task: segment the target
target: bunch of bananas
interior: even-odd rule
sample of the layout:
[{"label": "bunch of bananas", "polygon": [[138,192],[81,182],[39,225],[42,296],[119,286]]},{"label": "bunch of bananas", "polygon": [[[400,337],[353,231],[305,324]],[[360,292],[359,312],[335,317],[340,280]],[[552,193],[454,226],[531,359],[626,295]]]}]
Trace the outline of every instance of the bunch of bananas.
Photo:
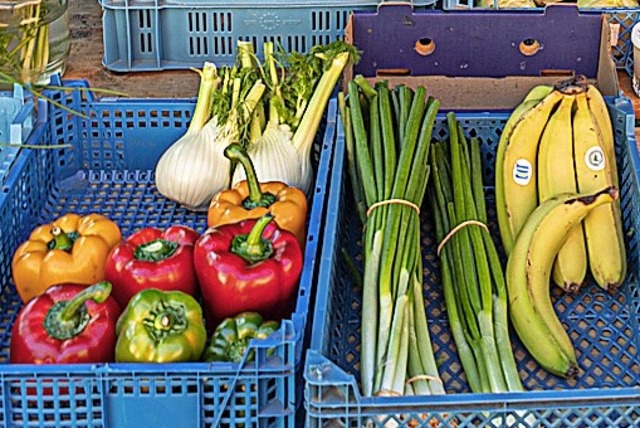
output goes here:
[{"label": "bunch of bananas", "polygon": [[496,159],[496,207],[501,238],[508,257],[507,278],[511,318],[517,333],[531,354],[547,370],[562,377],[575,375],[578,369],[574,349],[552,306],[550,295],[550,280],[568,292],[577,292],[585,281],[588,268],[597,283],[608,292],[615,292],[624,279],[626,271],[626,257],[617,188],[618,184],[612,125],[605,102],[600,92],[583,77],[576,77],[553,86],[538,86],[532,89],[521,104],[512,113],[501,136]]}]

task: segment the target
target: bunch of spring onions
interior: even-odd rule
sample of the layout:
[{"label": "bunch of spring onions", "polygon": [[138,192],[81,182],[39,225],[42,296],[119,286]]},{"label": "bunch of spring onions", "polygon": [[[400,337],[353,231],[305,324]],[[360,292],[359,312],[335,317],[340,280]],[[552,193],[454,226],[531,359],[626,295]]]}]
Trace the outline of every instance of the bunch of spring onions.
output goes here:
[{"label": "bunch of spring onions", "polygon": [[516,366],[508,332],[507,297],[504,275],[495,245],[486,226],[487,218],[482,178],[482,162],[478,139],[467,140],[454,114],[448,112],[449,144],[441,142],[432,145],[430,159],[433,176],[429,188],[439,245],[440,269],[448,318],[466,377],[473,392],[494,392],[519,391],[523,389]]},{"label": "bunch of spring onions", "polygon": [[313,176],[310,160],[310,152],[326,106],[344,67],[351,61],[357,61],[357,52],[352,46],[340,41],[315,46],[306,54],[284,52],[269,41],[263,44],[264,62],[255,57],[252,42],[238,41],[236,66],[217,68],[213,63],[206,63],[200,73],[201,81],[196,108],[188,131],[163,154],[156,168],[156,183],[160,193],[190,209],[205,210],[215,193],[245,178],[243,168],[234,168],[224,156],[224,150],[230,143],[238,143],[245,147],[252,161],[259,182],[280,181],[308,192],[311,187]]},{"label": "bunch of spring onions", "polygon": [[350,172],[357,207],[365,223],[361,350],[361,382],[363,394],[372,396],[444,394],[444,389],[435,362],[426,319],[423,292],[423,272],[420,242],[420,218],[419,211],[426,189],[429,176],[428,157],[432,131],[439,105],[439,101],[426,97],[425,87],[418,87],[415,91],[403,85],[390,90],[385,82],[372,87],[361,76],[348,83],[348,98],[340,93],[339,100],[344,125]]}]

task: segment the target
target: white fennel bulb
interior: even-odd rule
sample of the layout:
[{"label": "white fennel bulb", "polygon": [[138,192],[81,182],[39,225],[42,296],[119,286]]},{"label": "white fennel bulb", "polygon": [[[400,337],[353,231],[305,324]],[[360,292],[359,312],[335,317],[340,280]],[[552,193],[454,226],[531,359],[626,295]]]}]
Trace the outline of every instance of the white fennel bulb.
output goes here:
[{"label": "white fennel bulb", "polygon": [[[336,84],[346,64],[358,54],[351,47],[340,41],[324,46],[316,46],[302,61],[299,54],[282,59],[282,53],[275,53],[273,43],[264,43],[263,48],[265,63],[261,66],[270,91],[261,108],[256,109],[251,121],[246,150],[255,168],[255,175],[260,182],[279,181],[298,188],[310,197],[314,178],[311,162],[311,150],[326,107]],[[243,168],[236,168],[232,180],[233,186],[247,177]],[[278,68],[279,63],[287,66],[288,72],[284,73]]]},{"label": "white fennel bulb", "polygon": [[164,196],[192,210],[206,210],[211,199],[219,191],[228,186],[230,161],[224,156],[224,150],[233,135],[228,126],[219,124],[217,117],[210,119],[212,114],[212,94],[221,81],[214,64],[206,62],[200,72],[201,79],[197,102],[191,122],[187,131],[163,153],[156,166],[155,180],[158,191]]},{"label": "white fennel bulb", "polygon": [[195,131],[189,131],[164,152],[156,167],[156,185],[160,193],[169,199],[174,200],[188,209],[197,211],[206,210],[211,200],[216,193],[228,187],[230,162],[223,154],[226,147],[232,140],[229,135],[217,122],[217,118],[212,118],[202,129]]},{"label": "white fennel bulb", "polygon": [[[253,164],[257,178],[261,182],[280,181],[290,186],[296,187],[306,193],[310,187],[313,178],[308,155],[306,158],[302,158],[291,142],[293,134],[289,126],[270,121],[261,136],[254,142],[248,144],[246,150]],[[236,168],[232,181],[232,186],[247,178],[244,168]],[[305,164],[309,167],[304,168]]]}]

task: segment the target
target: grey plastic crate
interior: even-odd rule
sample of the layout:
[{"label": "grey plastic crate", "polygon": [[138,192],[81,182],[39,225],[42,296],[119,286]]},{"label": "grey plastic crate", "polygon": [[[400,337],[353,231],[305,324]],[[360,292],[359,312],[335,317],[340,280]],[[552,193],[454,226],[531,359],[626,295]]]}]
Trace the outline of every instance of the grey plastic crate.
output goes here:
[{"label": "grey plastic crate", "polygon": [[[180,1],[164,0],[99,0],[103,9],[104,47],[103,65],[110,70],[121,72],[178,69],[201,67],[204,61],[213,61],[219,66],[234,63],[237,40],[252,41],[256,52],[261,56],[263,41],[279,42],[288,51],[305,52],[315,44],[324,44],[343,37],[344,31],[350,12],[356,9],[375,9],[379,2],[368,0],[299,0],[295,2],[280,0],[249,2],[245,0],[232,0],[219,3],[199,0]],[[437,0],[424,0],[413,3],[416,8],[431,8]]]}]

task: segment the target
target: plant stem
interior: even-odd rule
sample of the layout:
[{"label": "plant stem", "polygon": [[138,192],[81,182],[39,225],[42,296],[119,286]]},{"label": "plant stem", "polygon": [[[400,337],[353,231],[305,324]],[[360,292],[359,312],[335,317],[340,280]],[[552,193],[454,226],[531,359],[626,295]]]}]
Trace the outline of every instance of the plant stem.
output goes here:
[{"label": "plant stem", "polygon": [[344,68],[350,59],[350,52],[342,52],[334,58],[329,67],[322,75],[318,82],[311,98],[308,104],[303,117],[292,138],[292,145],[305,160],[308,156],[316,133],[322,119],[322,111],[326,105],[340,76]]},{"label": "plant stem", "polygon": [[426,375],[431,377],[428,383],[431,394],[444,394],[445,392],[443,384],[439,377],[437,365],[435,359],[428,327],[424,305],[422,289],[422,282],[414,278],[413,285],[413,311],[414,327],[416,332],[418,351],[417,355],[422,365],[421,375]]},{"label": "plant stem", "polygon": [[394,173],[396,169],[396,145],[394,131],[393,120],[390,103],[390,91],[386,87],[381,89],[378,98],[379,102],[381,125],[381,131],[383,136],[384,146],[386,150],[384,152],[385,160],[384,197],[388,198],[391,193]]},{"label": "plant stem", "polygon": [[211,94],[220,82],[220,78],[217,74],[217,68],[213,63],[205,62],[202,70],[200,73],[201,81],[199,89],[197,101],[190,125],[189,126],[189,131],[194,132],[200,131],[209,120],[211,116],[211,107],[212,103]]},{"label": "plant stem", "polygon": [[405,309],[407,302],[407,296],[403,295],[398,298],[393,315],[393,323],[390,332],[390,337],[388,345],[387,355],[383,365],[378,367],[383,373],[380,386],[377,390],[386,391],[394,391],[395,377],[404,375],[406,373],[396,373],[399,364],[401,364],[400,357],[405,354],[401,351],[402,333],[403,321],[405,317]]},{"label": "plant stem", "polygon": [[349,82],[348,86],[349,90],[349,97],[356,102],[350,102],[351,122],[355,143],[355,151],[358,162],[359,176],[362,181],[362,187],[364,191],[366,205],[370,206],[376,201],[375,184],[373,177],[373,166],[371,158],[369,154],[368,145],[368,140],[361,108],[358,97],[357,85],[353,82]]},{"label": "plant stem", "polygon": [[350,109],[346,104],[344,93],[340,92],[338,95],[338,103],[344,131],[348,168],[352,191],[357,211],[363,226],[366,222],[365,203],[363,199],[361,181],[358,172],[355,156],[355,152],[353,130],[351,124],[351,114]]},{"label": "plant stem", "polygon": [[373,245],[366,254],[365,263],[365,270],[363,280],[362,318],[364,321],[361,327],[361,381],[364,395],[369,396],[373,394],[377,349],[378,311],[379,309],[377,288],[378,290],[377,278],[380,260],[380,254],[382,243],[382,232],[378,230],[374,232]]}]

